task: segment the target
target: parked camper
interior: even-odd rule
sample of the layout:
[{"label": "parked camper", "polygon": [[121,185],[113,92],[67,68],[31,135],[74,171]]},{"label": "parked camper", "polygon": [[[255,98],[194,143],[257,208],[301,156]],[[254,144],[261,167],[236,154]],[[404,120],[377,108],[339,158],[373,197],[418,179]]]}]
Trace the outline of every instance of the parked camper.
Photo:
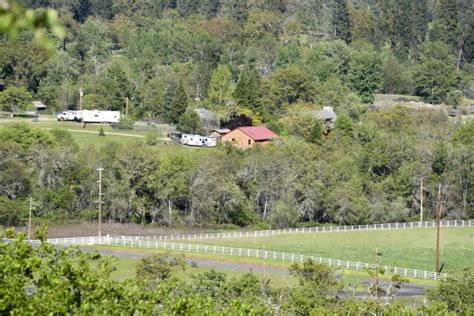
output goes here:
[{"label": "parked camper", "polygon": [[214,137],[204,137],[203,140],[203,146],[206,147],[216,147],[217,145],[217,139]]},{"label": "parked camper", "polygon": [[[82,113],[82,121],[85,123],[118,123],[120,120],[120,112],[118,111],[109,111],[87,110],[83,110]],[[76,119],[81,120],[81,117],[80,112]]]},{"label": "parked camper", "polygon": [[217,144],[216,138],[212,137],[208,137],[199,135],[191,134],[182,134],[181,139],[181,144],[188,145],[188,146],[205,147],[215,147]]}]

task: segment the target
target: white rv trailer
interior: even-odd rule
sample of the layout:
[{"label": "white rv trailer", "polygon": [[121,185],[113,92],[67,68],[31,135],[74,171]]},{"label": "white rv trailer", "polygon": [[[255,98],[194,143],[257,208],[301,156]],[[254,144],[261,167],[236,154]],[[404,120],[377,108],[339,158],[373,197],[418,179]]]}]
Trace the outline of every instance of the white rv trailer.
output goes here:
[{"label": "white rv trailer", "polygon": [[188,146],[205,147],[215,147],[217,144],[216,138],[212,137],[208,137],[199,135],[191,134],[182,134],[181,139],[181,144],[188,145]]},{"label": "white rv trailer", "polygon": [[110,111],[88,110],[83,110],[81,114],[79,110],[76,116],[76,120],[82,121],[85,123],[118,123],[120,120],[120,112],[118,111]]}]

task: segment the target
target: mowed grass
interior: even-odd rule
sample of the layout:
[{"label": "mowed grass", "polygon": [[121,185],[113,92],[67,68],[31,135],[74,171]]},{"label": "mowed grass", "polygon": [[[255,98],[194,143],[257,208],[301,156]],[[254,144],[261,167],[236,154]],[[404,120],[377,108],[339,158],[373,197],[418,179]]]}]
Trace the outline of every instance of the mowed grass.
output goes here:
[{"label": "mowed grass", "polygon": [[[293,264],[287,261],[277,261],[270,259],[265,260],[258,258],[233,256],[227,255],[208,253],[196,253],[184,251],[166,251],[172,253],[183,254],[187,260],[205,260],[213,261],[225,264],[226,263],[233,265],[237,264],[244,267],[249,267],[245,270],[237,270],[230,268],[213,268],[201,266],[194,268],[190,267],[187,271],[177,273],[181,277],[189,277],[189,273],[208,271],[212,269],[219,271],[225,272],[230,275],[241,275],[247,272],[251,271],[251,266],[265,267],[267,271],[264,276],[262,271],[253,272],[260,277],[270,278],[273,286],[279,287],[292,286],[296,284],[297,279],[287,273],[282,273],[270,272],[272,268],[276,268],[285,271]],[[105,250],[109,252],[107,255],[114,255],[118,260],[117,269],[112,276],[117,279],[121,280],[135,277],[136,266],[141,258],[139,257],[131,257],[130,255],[148,256],[165,252],[164,250],[158,249],[134,248],[127,246],[92,246],[88,249]],[[360,290],[364,290],[367,287],[363,284],[369,277],[367,272],[363,270],[357,271],[333,267],[334,271],[344,285],[350,284]],[[407,278],[408,282],[421,285],[430,286],[435,286],[438,281],[411,278]]]},{"label": "mowed grass", "polygon": [[[283,235],[271,237],[265,237],[233,239],[217,239],[190,241],[182,241],[184,242],[233,247],[261,249],[339,259],[371,263],[375,263],[376,257],[375,252],[381,252],[382,265],[386,265],[423,270],[434,271],[436,267],[436,229],[430,228],[424,229],[390,230],[384,231],[350,232]],[[441,251],[440,262],[445,264],[443,272],[451,272],[474,266],[474,228],[442,228],[440,235],[440,247]]]}]

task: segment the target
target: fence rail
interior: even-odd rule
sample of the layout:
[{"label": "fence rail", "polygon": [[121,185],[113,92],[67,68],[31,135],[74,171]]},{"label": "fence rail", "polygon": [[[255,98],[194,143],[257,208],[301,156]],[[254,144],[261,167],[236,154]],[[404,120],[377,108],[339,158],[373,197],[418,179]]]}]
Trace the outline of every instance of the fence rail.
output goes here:
[{"label": "fence rail", "polygon": [[[206,245],[180,243],[138,239],[139,240],[110,236],[105,236],[101,237],[80,237],[53,239],[48,240],[50,243],[58,245],[101,245],[126,246],[144,248],[164,249],[180,251],[229,255],[291,262],[303,262],[309,258],[316,262],[334,267],[338,267],[346,269],[355,270],[375,269],[378,266],[374,264],[313,256],[291,253],[279,252],[267,250]],[[381,266],[387,273],[397,274],[408,277],[424,279],[441,280],[446,278],[446,273],[439,273],[428,271],[388,266],[383,265]],[[41,242],[37,240],[31,240],[34,245]]]},{"label": "fence rail", "polygon": [[[415,228],[431,228],[436,227],[436,221],[425,221],[421,222],[386,223],[382,224],[362,225],[328,226],[301,228],[294,228],[271,230],[229,232],[219,233],[178,235],[136,236],[120,236],[123,238],[139,240],[157,240],[161,241],[174,240],[196,240],[219,239],[227,238],[228,239],[259,237],[268,237],[281,235],[294,234],[332,233],[339,232],[375,231],[382,230],[414,229]],[[440,222],[440,227],[474,227],[474,220],[449,220]]]}]

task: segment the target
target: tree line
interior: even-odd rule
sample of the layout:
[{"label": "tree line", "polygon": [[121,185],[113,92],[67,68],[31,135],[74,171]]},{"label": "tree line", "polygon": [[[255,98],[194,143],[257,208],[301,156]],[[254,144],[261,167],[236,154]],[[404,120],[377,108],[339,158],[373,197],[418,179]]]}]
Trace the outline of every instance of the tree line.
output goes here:
[{"label": "tree line", "polygon": [[[472,64],[474,56],[474,8],[471,1],[460,0],[422,1],[352,1],[340,0],[296,1],[292,0],[264,1],[243,0],[199,1],[178,0],[168,1],[77,0],[67,1],[41,0],[22,0],[18,3],[43,13],[46,8],[54,8],[65,30],[63,38],[52,43],[52,54],[34,45],[35,32],[22,31],[15,37],[7,33],[1,38],[0,59],[0,109],[7,111],[20,111],[31,107],[31,99],[41,99],[53,111],[78,108],[79,88],[84,90],[84,108],[123,110],[128,101],[131,115],[136,118],[152,118],[177,124],[188,108],[203,107],[216,111],[223,122],[243,114],[252,118],[253,122],[276,123],[283,116],[302,106],[313,109],[328,104],[340,111],[348,111],[355,106],[373,102],[375,92],[419,95],[429,102],[460,106],[463,97],[474,97],[474,86]],[[183,123],[195,120],[189,114],[182,119]]]},{"label": "tree line", "polygon": [[[474,122],[466,123],[452,121],[440,110],[414,110],[399,107],[380,111],[359,113],[357,125],[349,116],[340,116],[334,129],[327,138],[320,134],[311,133],[315,143],[304,141],[309,128],[296,126],[295,130],[300,136],[284,136],[270,145],[243,151],[224,145],[214,149],[199,150],[178,146],[154,146],[141,142],[124,145],[112,142],[97,146],[80,147],[66,130],[46,130],[27,124],[13,124],[0,129],[0,222],[5,225],[23,224],[27,217],[27,200],[31,195],[35,199],[34,217],[51,220],[97,219],[97,168],[103,166],[104,220],[118,222],[155,223],[165,225],[226,225],[272,227],[288,227],[310,223],[366,224],[371,223],[415,220],[419,219],[421,195],[424,199],[425,219],[434,216],[438,183],[442,184],[442,216],[448,218],[472,218],[474,209],[474,177],[473,166]],[[425,185],[420,193],[420,181]]]}]

